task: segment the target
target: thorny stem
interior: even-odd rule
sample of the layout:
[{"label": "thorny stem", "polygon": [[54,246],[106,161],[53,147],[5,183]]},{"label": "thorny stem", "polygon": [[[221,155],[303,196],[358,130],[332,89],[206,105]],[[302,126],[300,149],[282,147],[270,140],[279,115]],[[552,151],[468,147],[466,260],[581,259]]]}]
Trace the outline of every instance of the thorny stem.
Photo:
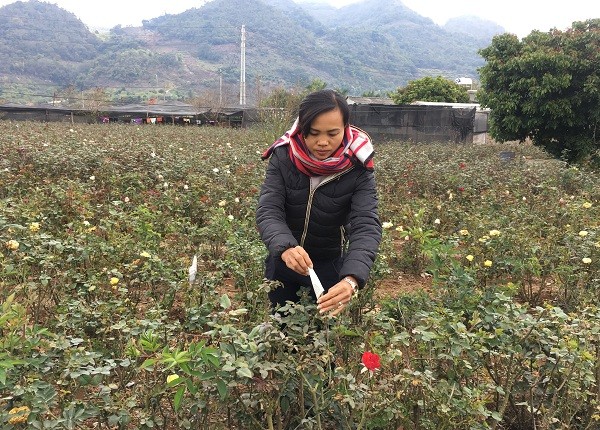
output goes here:
[{"label": "thorny stem", "polygon": [[[595,404],[598,404],[600,401],[600,360],[596,360],[595,365],[595,377],[596,385],[595,383],[596,391],[596,400]],[[587,430],[591,428],[596,425],[596,421],[594,420],[593,413],[594,412],[589,412],[588,415],[588,421],[585,427],[583,427],[583,430]],[[600,345],[596,344],[596,358],[600,357]],[[594,402],[590,402],[589,406],[591,409],[593,411]]]},{"label": "thorny stem", "polygon": [[[361,413],[361,419],[358,425],[357,430],[362,430],[364,424],[366,419],[366,413],[367,397],[365,394],[365,396]],[[373,389],[373,385],[372,376],[369,380],[369,389],[372,394]]]},{"label": "thorny stem", "polygon": [[317,401],[317,390],[315,386],[314,390],[311,386],[310,390],[314,405],[315,411],[315,415],[317,422],[317,429],[322,430],[321,420],[320,415],[320,413]]},{"label": "thorny stem", "polygon": [[256,428],[262,428],[262,424],[257,420],[249,410],[241,397],[239,392],[236,392],[236,396],[239,403],[243,408],[246,414],[256,426]]},{"label": "thorny stem", "polygon": [[[507,407],[512,396],[512,387],[516,381],[517,371],[514,375],[512,371],[513,367],[513,364],[516,359],[516,353],[513,352],[510,357],[507,367],[507,372],[505,380],[506,382],[506,387],[504,387],[505,396],[498,410],[499,416],[504,416],[505,411]],[[529,338],[536,326],[536,324],[532,324],[527,332],[519,342],[524,343]],[[544,309],[540,314],[536,320],[537,324],[547,312]],[[496,429],[499,423],[495,421],[491,426],[492,430]],[[511,308],[512,311],[512,305]]]},{"label": "thorny stem", "polygon": [[312,386],[302,371],[300,371],[300,375],[309,388],[310,393],[313,401],[313,406],[315,413],[315,417],[317,421],[317,429],[322,430],[322,429],[319,406],[318,405],[317,392],[318,382],[314,388]]},{"label": "thorny stem", "polygon": [[302,382],[299,387],[299,398],[300,414],[303,418],[305,416],[306,410],[305,412],[304,395],[304,385]]},{"label": "thorny stem", "polygon": [[357,428],[357,430],[361,430],[365,422],[366,418],[366,398],[365,401],[364,400],[363,405],[361,413],[361,419]]}]

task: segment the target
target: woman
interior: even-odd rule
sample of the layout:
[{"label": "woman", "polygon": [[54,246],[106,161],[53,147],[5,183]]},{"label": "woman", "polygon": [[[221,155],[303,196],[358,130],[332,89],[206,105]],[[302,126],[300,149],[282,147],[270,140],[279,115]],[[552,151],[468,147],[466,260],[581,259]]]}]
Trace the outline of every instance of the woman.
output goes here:
[{"label": "woman", "polygon": [[378,203],[373,168],[373,149],[369,136],[361,130],[349,124],[349,109],[344,97],[331,89],[310,93],[300,104],[298,118],[290,130],[273,144],[263,155],[263,159],[271,158],[261,190],[256,216],[259,233],[269,252],[266,262],[265,275],[267,279],[280,281],[282,285],[268,294],[273,307],[281,306],[287,301],[297,302],[299,289],[306,286],[314,296],[308,269],[313,267],[326,291],[317,301],[319,311],[334,316],[341,312],[357,291],[365,285],[381,239],[381,226],[377,210]]}]

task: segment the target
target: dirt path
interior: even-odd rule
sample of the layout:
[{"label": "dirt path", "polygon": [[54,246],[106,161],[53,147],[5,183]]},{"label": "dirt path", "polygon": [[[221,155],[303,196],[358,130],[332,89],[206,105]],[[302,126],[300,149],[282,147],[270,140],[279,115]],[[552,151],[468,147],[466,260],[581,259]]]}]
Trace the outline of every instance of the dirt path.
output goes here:
[{"label": "dirt path", "polygon": [[402,273],[397,273],[376,283],[375,291],[374,294],[376,299],[387,299],[396,297],[401,294],[423,290],[428,291],[431,287],[431,278],[426,276]]}]

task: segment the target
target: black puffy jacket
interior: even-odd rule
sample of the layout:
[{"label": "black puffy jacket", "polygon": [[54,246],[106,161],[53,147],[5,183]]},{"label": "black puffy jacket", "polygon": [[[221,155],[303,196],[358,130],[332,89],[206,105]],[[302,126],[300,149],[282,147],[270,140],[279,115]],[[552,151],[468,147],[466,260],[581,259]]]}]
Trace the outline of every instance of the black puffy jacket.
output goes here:
[{"label": "black puffy jacket", "polygon": [[340,279],[348,275],[355,276],[361,288],[365,284],[376,256],[381,238],[382,230],[377,211],[378,202],[374,174],[360,165],[356,165],[346,171],[326,177],[311,192],[311,178],[298,170],[290,159],[287,145],[275,149],[270,158],[265,180],[262,186],[256,214],[257,225],[261,237],[271,255],[278,257],[287,249],[298,245],[302,246],[313,260],[332,260],[344,255],[343,264],[340,274]]}]

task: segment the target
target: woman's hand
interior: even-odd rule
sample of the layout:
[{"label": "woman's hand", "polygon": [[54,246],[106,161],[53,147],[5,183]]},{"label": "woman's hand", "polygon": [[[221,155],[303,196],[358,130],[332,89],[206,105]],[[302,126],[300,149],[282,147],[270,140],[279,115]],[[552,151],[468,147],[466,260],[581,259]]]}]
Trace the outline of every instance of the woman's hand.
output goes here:
[{"label": "woman's hand", "polygon": [[331,317],[337,316],[339,313],[343,311],[352,298],[354,292],[352,286],[344,280],[342,280],[330,288],[328,292],[320,297],[317,301],[319,312],[322,314],[328,312]]},{"label": "woman's hand", "polygon": [[308,275],[308,269],[313,266],[312,261],[307,253],[302,246],[296,246],[296,247],[288,249],[281,254],[281,258],[288,268],[302,275]]}]

